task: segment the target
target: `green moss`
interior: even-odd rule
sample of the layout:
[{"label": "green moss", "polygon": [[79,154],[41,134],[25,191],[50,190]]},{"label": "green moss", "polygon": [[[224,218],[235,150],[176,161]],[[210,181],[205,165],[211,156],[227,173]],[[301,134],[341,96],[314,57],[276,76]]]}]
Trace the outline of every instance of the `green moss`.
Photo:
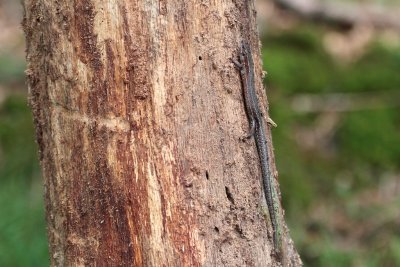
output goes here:
[{"label": "green moss", "polygon": [[[372,224],[373,218],[380,214],[382,223],[390,219],[394,212],[391,208],[384,209],[381,202],[370,208],[360,207],[357,194],[368,190],[372,192],[378,190],[377,183],[383,183],[388,173],[400,173],[400,114],[398,104],[400,97],[400,48],[387,49],[378,43],[372,43],[365,55],[357,61],[348,65],[338,63],[325,52],[321,42],[324,29],[313,26],[304,25],[292,31],[281,33],[272,33],[263,38],[263,52],[264,68],[269,72],[265,82],[270,105],[270,116],[279,126],[272,131],[283,204],[286,210],[286,217],[296,244],[306,266],[398,266],[398,236],[391,227],[378,226],[378,232],[368,236],[368,242],[354,240],[323,220],[311,221],[319,213],[318,208],[335,204],[335,214],[340,214],[345,222],[359,227]],[[326,137],[325,142],[307,149],[296,136],[300,130],[313,133],[325,112],[297,113],[291,108],[292,98],[305,93],[321,94],[330,93],[351,93],[356,103],[365,103],[359,109],[338,113],[339,119],[330,136]],[[351,249],[344,250],[341,245],[344,242],[355,244]],[[382,241],[379,237],[386,234],[390,243],[377,244]]]},{"label": "green moss", "polygon": [[7,54],[0,54],[0,84],[5,84],[15,82],[19,82],[24,81],[24,71],[26,67],[25,61],[23,59],[18,59]]},{"label": "green moss", "polygon": [[340,151],[343,156],[342,159],[345,162],[353,162],[356,164],[359,162],[368,162],[371,167],[383,169],[394,169],[398,168],[400,160],[400,146],[394,144],[400,144],[400,126],[395,124],[397,110],[393,109],[386,109],[382,110],[370,110],[350,113],[344,118],[342,126],[339,131],[338,135]]},{"label": "green moss", "polygon": [[0,205],[2,212],[0,219],[0,266],[49,266],[47,246],[46,231],[44,217],[44,206],[42,194],[42,185],[35,144],[33,138],[33,130],[31,114],[27,106],[25,97],[15,96],[11,96],[0,106]]}]

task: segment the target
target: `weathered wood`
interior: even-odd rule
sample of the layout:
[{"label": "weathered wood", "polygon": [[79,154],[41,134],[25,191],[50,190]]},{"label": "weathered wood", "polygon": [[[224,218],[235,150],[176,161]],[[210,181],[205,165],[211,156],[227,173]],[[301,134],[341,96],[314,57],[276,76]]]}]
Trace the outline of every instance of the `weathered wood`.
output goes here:
[{"label": "weathered wood", "polygon": [[[144,1],[81,0],[67,1],[25,0],[25,17],[23,23],[27,40],[28,82],[44,177],[50,256],[53,266],[252,266],[277,266],[279,261],[271,254],[272,247],[271,229],[262,212],[264,204],[260,183],[260,170],[254,143],[239,141],[248,129],[238,73],[229,59],[235,55],[241,38],[250,40],[255,51],[259,51],[253,1]],[[287,245],[285,260],[288,265],[296,266],[301,263],[292,245]],[[256,56],[258,92],[262,100],[267,100],[262,88],[260,60],[257,52]],[[291,239],[285,234],[286,244]],[[276,174],[273,158],[271,165]]]}]

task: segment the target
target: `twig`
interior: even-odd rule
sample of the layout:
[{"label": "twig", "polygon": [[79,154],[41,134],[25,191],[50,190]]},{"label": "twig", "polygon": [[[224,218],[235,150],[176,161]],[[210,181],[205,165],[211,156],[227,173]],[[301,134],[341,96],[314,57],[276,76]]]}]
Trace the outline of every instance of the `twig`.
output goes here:
[{"label": "twig", "polygon": [[308,19],[323,21],[336,24],[350,26],[360,24],[369,25],[379,29],[393,29],[400,32],[400,6],[393,7],[389,8],[382,5],[372,4],[360,4],[338,3],[334,1],[330,2],[323,2],[319,0],[273,0],[277,5],[292,11],[301,16]]},{"label": "twig", "polygon": [[393,91],[391,92],[385,91],[383,95],[378,95],[375,93],[343,93],[321,94],[303,94],[293,97],[291,104],[292,109],[297,112],[307,113],[330,112],[348,112],[360,110],[400,107],[399,97],[399,91]]}]

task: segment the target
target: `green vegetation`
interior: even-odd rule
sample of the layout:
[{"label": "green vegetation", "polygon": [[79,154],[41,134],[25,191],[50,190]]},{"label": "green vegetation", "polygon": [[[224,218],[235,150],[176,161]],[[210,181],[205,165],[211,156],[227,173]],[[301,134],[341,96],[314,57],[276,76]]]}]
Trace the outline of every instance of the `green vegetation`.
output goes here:
[{"label": "green vegetation", "polygon": [[1,212],[0,221],[0,266],[49,266],[44,214],[44,206],[42,194],[42,185],[37,156],[37,149],[34,141],[33,126],[31,114],[27,106],[25,96],[12,96],[0,105],[0,208]]},{"label": "green vegetation", "polygon": [[[346,65],[335,60],[325,52],[322,42],[323,29],[313,26],[302,26],[297,30],[268,34],[263,41],[263,54],[264,68],[269,72],[265,81],[270,104],[270,115],[279,126],[273,130],[273,138],[279,173],[280,185],[287,220],[296,245],[306,266],[400,266],[400,234],[397,215],[400,201],[400,195],[394,186],[399,183],[400,159],[400,118],[399,105],[393,105],[400,102],[400,48],[386,48],[378,42],[371,44],[366,53],[354,63]],[[340,112],[322,110],[314,112],[296,112],[292,107],[292,100],[301,94],[328,95],[333,93],[352,94],[354,105],[358,104],[356,96],[369,100],[356,109]],[[329,126],[328,120],[334,121],[333,126]]]},{"label": "green vegetation", "polygon": [[8,84],[12,83],[16,81],[23,81],[25,76],[23,71],[25,67],[25,62],[20,58],[13,57],[12,55],[6,54],[1,54],[0,52],[0,84],[4,84],[4,83]]}]

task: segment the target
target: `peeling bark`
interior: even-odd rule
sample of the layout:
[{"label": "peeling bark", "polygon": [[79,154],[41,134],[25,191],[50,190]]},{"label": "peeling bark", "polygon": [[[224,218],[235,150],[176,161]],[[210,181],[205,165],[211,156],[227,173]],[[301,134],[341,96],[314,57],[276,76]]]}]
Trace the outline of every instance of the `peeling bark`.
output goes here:
[{"label": "peeling bark", "polygon": [[[87,0],[63,1],[25,0],[25,15],[23,24],[26,35],[28,67],[26,71],[44,178],[50,257],[52,266],[277,266],[282,265],[297,266],[301,263],[286,231],[284,238],[286,249],[283,261],[274,257],[270,224],[261,213],[265,204],[262,196],[258,158],[253,142],[240,142],[249,128],[243,104],[239,76],[229,59],[236,54],[241,39],[250,40],[255,52],[258,92],[264,104],[266,97],[262,87],[258,37],[256,31],[253,1],[139,1]],[[273,157],[270,162],[272,170],[276,171]]]}]

